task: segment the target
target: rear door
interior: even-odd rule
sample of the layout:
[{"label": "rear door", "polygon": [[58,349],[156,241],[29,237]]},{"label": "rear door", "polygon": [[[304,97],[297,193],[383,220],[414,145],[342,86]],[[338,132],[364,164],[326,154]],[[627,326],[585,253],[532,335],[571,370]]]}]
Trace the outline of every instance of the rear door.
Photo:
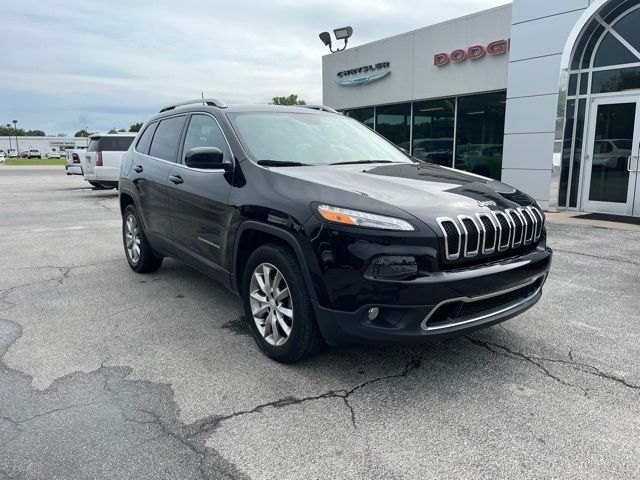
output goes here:
[{"label": "rear door", "polygon": [[[170,172],[177,160],[178,152],[187,115],[183,114],[166,118],[159,121],[153,132],[153,137],[149,146],[148,153],[136,152],[131,169],[131,177],[137,191],[140,211],[146,232],[151,237],[156,237],[156,243],[162,242],[164,251],[171,243],[171,228],[167,190],[167,183]],[[136,149],[142,148],[142,144],[147,138],[144,132]]]},{"label": "rear door", "polygon": [[221,170],[210,170],[190,168],[184,164],[185,154],[191,149],[197,147],[217,147],[223,152],[225,159],[231,160],[231,149],[216,119],[211,115],[204,113],[194,113],[190,117],[181,154],[181,161],[172,168],[168,184],[169,204],[171,215],[172,233],[176,254],[186,262],[221,280],[227,280],[229,266],[225,264],[227,246],[226,237],[230,215],[228,200],[231,188],[232,173]]}]

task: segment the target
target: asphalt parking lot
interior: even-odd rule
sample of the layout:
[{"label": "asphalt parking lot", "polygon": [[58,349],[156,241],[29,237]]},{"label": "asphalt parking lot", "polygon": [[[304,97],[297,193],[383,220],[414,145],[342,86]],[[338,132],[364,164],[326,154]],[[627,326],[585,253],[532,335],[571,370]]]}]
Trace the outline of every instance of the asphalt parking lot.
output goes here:
[{"label": "asphalt parking lot", "polygon": [[80,478],[387,479],[476,478],[640,478],[640,232],[557,224],[549,224],[550,245],[555,249],[554,265],[541,302],[530,311],[504,324],[435,346],[383,347],[356,346],[327,351],[301,365],[283,366],[267,359],[258,350],[245,328],[239,299],[218,284],[177,261],[167,260],[158,272],[143,276],[131,272],[123,256],[117,192],[90,190],[80,176],[66,177],[62,167],[4,167],[0,167],[0,478]]}]

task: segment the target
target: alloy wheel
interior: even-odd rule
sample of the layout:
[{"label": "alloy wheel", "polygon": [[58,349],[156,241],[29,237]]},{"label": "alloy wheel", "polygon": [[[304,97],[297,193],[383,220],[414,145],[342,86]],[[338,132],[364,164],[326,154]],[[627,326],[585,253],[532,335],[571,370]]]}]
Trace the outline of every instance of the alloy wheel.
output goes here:
[{"label": "alloy wheel", "polygon": [[139,262],[141,249],[140,244],[141,241],[139,228],[137,220],[133,214],[129,214],[125,221],[125,242],[128,256],[134,264]]},{"label": "alloy wheel", "polygon": [[267,343],[274,346],[281,346],[285,344],[290,336],[293,324],[293,305],[290,290],[282,273],[273,265],[269,263],[262,263],[256,267],[252,275],[249,290],[251,311],[253,319],[259,332]]}]

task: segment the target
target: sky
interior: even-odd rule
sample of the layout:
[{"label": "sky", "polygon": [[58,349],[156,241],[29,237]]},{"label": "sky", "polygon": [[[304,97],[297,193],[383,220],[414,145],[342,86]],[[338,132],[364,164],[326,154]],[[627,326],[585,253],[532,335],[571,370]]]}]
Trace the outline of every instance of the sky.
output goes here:
[{"label": "sky", "polygon": [[278,0],[274,1],[162,0],[101,0],[21,0],[3,3],[0,9],[1,52],[0,57],[0,125],[18,119],[18,127],[43,130],[50,135],[61,133],[72,134],[85,127],[94,132],[124,128],[146,119],[168,104],[200,97],[200,93],[232,103],[267,103],[274,97],[296,93],[308,103],[322,103],[321,57],[329,52],[318,38],[318,33],[351,24],[354,31],[349,47],[369,42],[507,3],[507,0]]}]

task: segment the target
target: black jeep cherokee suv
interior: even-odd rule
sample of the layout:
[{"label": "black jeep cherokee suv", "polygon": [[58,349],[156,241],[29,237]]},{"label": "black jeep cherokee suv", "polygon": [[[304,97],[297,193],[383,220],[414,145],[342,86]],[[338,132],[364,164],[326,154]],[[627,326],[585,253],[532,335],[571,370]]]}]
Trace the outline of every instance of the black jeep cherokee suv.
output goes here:
[{"label": "black jeep cherokee suv", "polygon": [[157,270],[165,256],[177,257],[241,295],[250,329],[264,353],[280,362],[299,362],[326,342],[333,345],[349,341],[382,342],[430,342],[495,324],[525,311],[538,302],[553,256],[546,244],[543,212],[531,197],[500,182],[440,166],[418,162],[368,128],[325,107],[229,106],[212,98],[167,107],[147,122],[123,159],[119,186],[125,253],[131,268],[139,273]]}]

